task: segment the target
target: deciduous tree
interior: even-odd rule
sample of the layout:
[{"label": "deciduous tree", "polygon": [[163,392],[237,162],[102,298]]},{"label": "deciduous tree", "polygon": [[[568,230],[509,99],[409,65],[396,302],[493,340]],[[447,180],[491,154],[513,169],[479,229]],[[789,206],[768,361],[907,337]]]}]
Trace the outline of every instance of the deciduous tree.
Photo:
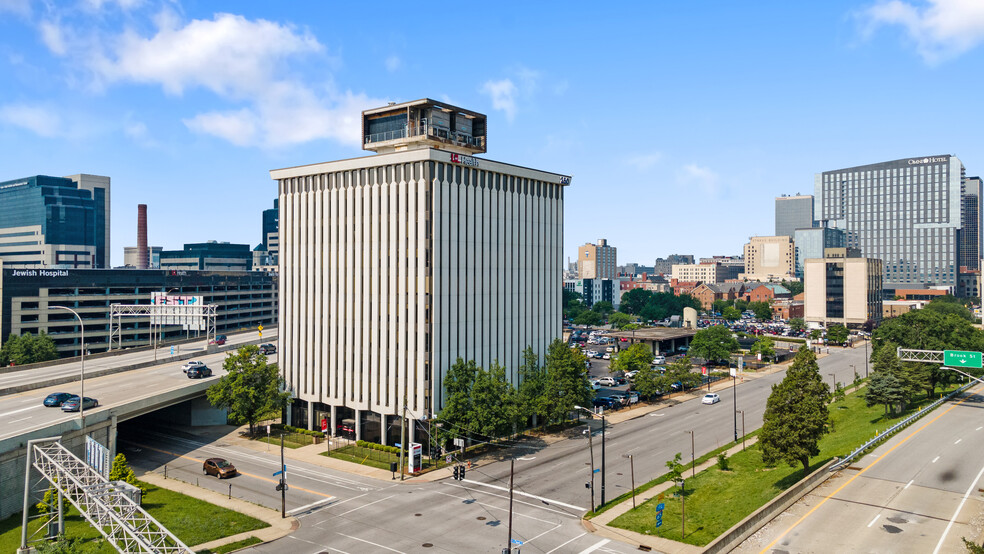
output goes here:
[{"label": "deciduous tree", "polygon": [[0,350],[0,365],[6,366],[12,362],[18,365],[23,365],[57,359],[59,356],[55,345],[50,336],[44,333],[37,335],[26,333],[19,336],[11,334]]},{"label": "deciduous tree", "polygon": [[828,406],[831,396],[828,386],[824,384],[813,352],[803,347],[798,353],[782,381],[774,385],[767,403],[759,438],[764,461],[770,465],[783,460],[792,465],[801,464],[805,474],[809,469],[809,458],[819,454],[819,441],[828,430],[829,419]]},{"label": "deciduous tree", "polygon": [[615,312],[608,316],[608,321],[611,326],[616,329],[623,329],[633,321],[633,317],[631,315],[621,312]]},{"label": "deciduous tree", "polygon": [[748,307],[755,315],[755,317],[761,320],[772,320],[773,313],[769,302],[761,301],[750,302]]},{"label": "deciduous tree", "polygon": [[848,329],[844,326],[840,324],[833,324],[828,327],[826,333],[826,337],[829,343],[840,344],[845,343],[849,335]]},{"label": "deciduous tree", "polygon": [[620,351],[616,360],[611,362],[610,367],[611,371],[620,371],[624,372],[633,371],[637,371],[650,366],[653,358],[650,347],[643,343],[636,343]]},{"label": "deciduous tree", "polygon": [[268,365],[266,355],[260,355],[258,345],[246,345],[227,356],[223,363],[223,368],[228,373],[207,389],[207,397],[212,406],[227,408],[231,421],[248,423],[251,436],[254,432],[256,423],[263,417],[273,412],[282,410],[289,402],[289,393],[284,390],[283,382],[275,365]]},{"label": "deciduous tree", "polygon": [[593,392],[589,383],[585,366],[586,359],[583,354],[570,348],[560,340],[555,340],[550,344],[545,360],[545,366],[547,373],[547,381],[545,399],[546,408],[550,418],[555,421],[565,420],[575,410],[574,406],[584,406],[590,402],[593,396]]},{"label": "deciduous tree", "polygon": [[771,361],[775,355],[775,342],[771,337],[763,336],[758,339],[752,346],[750,350],[752,354],[761,354],[762,359]]},{"label": "deciduous tree", "polygon": [[740,347],[738,341],[734,338],[731,330],[721,324],[697,331],[691,342],[689,353],[709,361],[725,361],[729,359],[731,353],[737,351]]}]

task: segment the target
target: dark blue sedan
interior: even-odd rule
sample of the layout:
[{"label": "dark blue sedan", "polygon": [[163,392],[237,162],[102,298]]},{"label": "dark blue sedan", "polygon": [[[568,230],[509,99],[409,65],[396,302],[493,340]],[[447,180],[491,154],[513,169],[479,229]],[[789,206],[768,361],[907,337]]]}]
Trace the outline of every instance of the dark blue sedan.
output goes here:
[{"label": "dark blue sedan", "polygon": [[74,396],[70,393],[58,392],[47,395],[42,404],[47,407],[58,407],[62,405],[65,401]]}]

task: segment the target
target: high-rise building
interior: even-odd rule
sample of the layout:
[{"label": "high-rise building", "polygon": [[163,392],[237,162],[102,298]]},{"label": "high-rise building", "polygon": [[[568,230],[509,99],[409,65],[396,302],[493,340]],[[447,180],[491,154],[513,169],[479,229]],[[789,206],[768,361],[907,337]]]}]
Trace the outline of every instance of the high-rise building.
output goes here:
[{"label": "high-rise building", "polygon": [[836,323],[852,327],[858,327],[871,320],[877,323],[882,317],[882,303],[883,275],[882,260],[862,257],[856,248],[831,248],[825,250],[824,258],[806,259],[804,267],[804,321],[828,325]]},{"label": "high-rise building", "polygon": [[799,279],[803,278],[805,259],[823,258],[825,249],[830,248],[846,247],[846,238],[845,233],[842,229],[819,228],[797,229],[794,233],[795,261],[795,276]]},{"label": "high-rise building", "polygon": [[700,264],[706,264],[715,263],[720,264],[725,271],[724,275],[722,276],[725,281],[739,279],[739,276],[745,273],[745,262],[743,256],[714,256],[709,258],[700,258]]},{"label": "high-rise building", "polygon": [[8,268],[32,268],[45,267],[68,268],[108,268],[110,261],[110,177],[80,174],[62,178],[39,175],[0,183],[0,258]]},{"label": "high-rise building", "polygon": [[182,250],[168,251],[162,251],[159,255],[161,269],[190,270],[237,271],[248,271],[252,269],[253,255],[248,244],[231,244],[227,242],[208,241],[204,243],[197,243],[185,244]]},{"label": "high-rise building", "polygon": [[273,208],[262,211],[262,232],[263,250],[267,251],[273,259],[273,263],[276,264],[278,252],[273,249],[279,249],[277,238],[277,234],[279,231],[279,197],[273,201]]},{"label": "high-rise building", "polygon": [[[137,246],[124,247],[124,266],[128,267],[137,268],[140,256]],[[149,266],[148,269],[160,269],[160,255],[163,250],[161,246],[148,246]]]},{"label": "high-rise building", "polygon": [[815,227],[814,206],[814,197],[809,195],[798,195],[775,197],[775,236],[785,236],[792,237],[796,229]]},{"label": "high-rise building", "polygon": [[787,235],[782,236],[760,237],[751,237],[749,242],[744,247],[745,272],[744,278],[757,281],[775,281],[793,279],[795,275],[795,250],[792,237]]},{"label": "high-rise building", "polygon": [[692,255],[671,254],[665,258],[656,258],[654,265],[654,271],[656,274],[667,275],[671,275],[673,265],[682,264],[695,264],[695,257]]},{"label": "high-rise building", "polygon": [[722,263],[702,263],[700,264],[673,264],[671,271],[671,278],[679,281],[688,282],[715,283],[723,283],[727,278],[729,271]]},{"label": "high-rise building", "polygon": [[962,213],[965,209],[964,189],[965,168],[957,156],[941,155],[896,160],[823,172],[815,175],[815,213],[822,226],[845,230],[847,246],[859,248],[863,256],[883,260],[885,288],[913,288],[921,286],[945,286],[956,290],[959,270],[961,243],[976,233],[975,245],[964,243],[968,252],[979,249],[979,221],[966,222]]},{"label": "high-rise building", "polygon": [[332,431],[344,422],[353,425],[358,438],[389,443],[399,440],[400,419],[406,412],[411,443],[428,427],[411,421],[434,417],[445,405],[445,375],[457,359],[473,360],[483,368],[496,361],[505,367],[508,381],[518,386],[523,350],[529,347],[542,359],[551,341],[562,336],[563,202],[568,176],[475,157],[486,150],[486,116],[429,98],[365,111],[362,116],[363,148],[378,153],[372,156],[273,170],[271,175],[279,184],[281,293],[278,364],[295,399],[289,414],[294,424],[311,427],[323,417],[330,418]]},{"label": "high-rise building", "polygon": [[596,245],[588,243],[578,248],[578,274],[580,279],[613,279],[617,277],[617,251],[615,247],[609,246],[606,239],[599,239]]},{"label": "high-rise building", "polygon": [[966,177],[962,202],[962,218],[963,224],[960,236],[959,249],[959,265],[961,269],[972,270],[980,270],[982,253],[981,238],[984,234],[982,227],[981,201],[983,190],[981,177]]}]

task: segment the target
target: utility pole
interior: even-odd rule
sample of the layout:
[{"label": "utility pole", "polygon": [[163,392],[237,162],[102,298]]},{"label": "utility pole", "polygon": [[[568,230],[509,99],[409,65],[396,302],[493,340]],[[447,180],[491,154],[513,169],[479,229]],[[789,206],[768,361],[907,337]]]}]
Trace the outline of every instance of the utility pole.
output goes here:
[{"label": "utility pole", "polygon": [[509,498],[509,508],[508,531],[507,552],[512,552],[511,548],[512,542],[512,532],[513,510],[513,495],[514,473],[514,459],[512,458],[510,466],[510,475]]},{"label": "utility pole", "polygon": [[403,481],[405,477],[405,468],[404,459],[406,448],[406,442],[404,438],[407,408],[406,403],[406,397],[404,397],[403,409],[401,421],[400,451],[400,461],[401,481]]},{"label": "utility pole", "polygon": [[286,492],[287,488],[286,475],[286,470],[284,460],[284,434],[282,431],[280,436],[281,456],[281,477],[280,482],[281,486],[282,506],[282,519],[286,518]]},{"label": "utility pole", "polygon": [[590,418],[587,425],[587,432],[589,440],[589,448],[591,464],[591,476],[590,480],[591,502],[591,507],[592,511],[596,508],[594,490],[594,478],[595,468],[593,450],[592,434],[590,424]]},{"label": "utility pole", "polygon": [[605,441],[606,419],[604,413],[601,414],[602,422],[602,447],[601,474],[601,505],[604,506],[606,501],[606,473],[605,450]]},{"label": "utility pole", "polygon": [[692,477],[695,477],[695,464],[694,431],[690,430],[685,432],[690,433],[692,441]]},{"label": "utility pole", "polygon": [[734,414],[734,440],[737,444],[738,438],[737,413],[736,386],[737,376],[737,371],[735,369],[732,374],[733,380],[733,396],[735,413]]},{"label": "utility pole", "polygon": [[634,482],[634,460],[633,455],[629,454],[623,454],[623,457],[630,459],[630,476],[632,488],[632,494],[633,508],[636,508],[636,492]]}]

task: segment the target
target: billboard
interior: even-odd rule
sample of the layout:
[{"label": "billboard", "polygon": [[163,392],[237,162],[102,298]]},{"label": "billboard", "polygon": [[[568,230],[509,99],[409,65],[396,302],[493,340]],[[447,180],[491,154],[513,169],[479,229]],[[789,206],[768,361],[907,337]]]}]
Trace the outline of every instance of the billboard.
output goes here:
[{"label": "billboard", "polygon": [[182,295],[169,295],[163,292],[151,292],[151,304],[157,307],[151,317],[152,323],[156,325],[180,325],[183,329],[205,331],[206,327],[204,300],[204,296]]}]

